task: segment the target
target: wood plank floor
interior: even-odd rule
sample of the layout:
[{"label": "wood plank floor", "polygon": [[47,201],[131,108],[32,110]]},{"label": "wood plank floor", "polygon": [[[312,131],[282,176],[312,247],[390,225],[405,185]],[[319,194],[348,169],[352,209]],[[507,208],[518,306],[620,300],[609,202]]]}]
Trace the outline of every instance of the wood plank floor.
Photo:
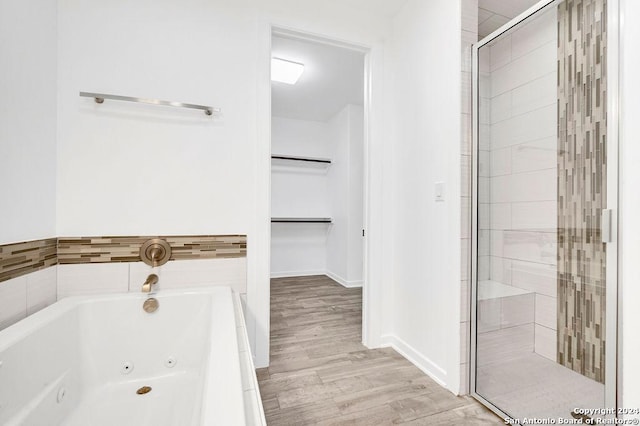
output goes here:
[{"label": "wood plank floor", "polygon": [[269,368],[257,369],[258,378],[267,421],[270,426],[291,425],[384,425],[400,424],[421,425],[474,425],[505,424],[470,397],[457,397],[440,386],[392,349],[367,349],[361,343],[362,289],[347,289],[325,276],[274,279],[271,280],[271,356]]}]

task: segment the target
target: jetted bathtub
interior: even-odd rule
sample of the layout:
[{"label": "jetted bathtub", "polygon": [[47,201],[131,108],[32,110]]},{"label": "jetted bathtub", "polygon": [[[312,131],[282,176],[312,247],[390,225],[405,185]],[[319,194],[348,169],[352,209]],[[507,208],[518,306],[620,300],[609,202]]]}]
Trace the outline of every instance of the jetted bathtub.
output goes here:
[{"label": "jetted bathtub", "polygon": [[242,347],[246,348],[246,332],[239,333],[243,328],[239,298],[225,286],[205,289],[161,291],[153,295],[159,302],[159,308],[153,313],[146,313],[142,305],[149,295],[140,293],[66,298],[0,332],[0,424],[7,426],[21,425],[32,426],[130,426],[252,425],[265,423],[256,384],[253,394],[256,400],[247,401],[246,381],[255,380],[254,372],[242,362]]}]

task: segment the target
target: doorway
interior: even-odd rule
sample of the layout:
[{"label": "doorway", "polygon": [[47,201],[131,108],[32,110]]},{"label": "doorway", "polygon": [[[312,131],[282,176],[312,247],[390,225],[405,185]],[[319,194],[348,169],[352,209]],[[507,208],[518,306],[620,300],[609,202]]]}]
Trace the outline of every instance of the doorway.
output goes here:
[{"label": "doorway", "polygon": [[335,285],[352,289],[364,287],[365,147],[365,68],[366,50],[283,30],[274,30],[272,34],[271,139],[271,278],[291,280],[299,277],[301,282],[314,283],[309,277],[326,277]]}]

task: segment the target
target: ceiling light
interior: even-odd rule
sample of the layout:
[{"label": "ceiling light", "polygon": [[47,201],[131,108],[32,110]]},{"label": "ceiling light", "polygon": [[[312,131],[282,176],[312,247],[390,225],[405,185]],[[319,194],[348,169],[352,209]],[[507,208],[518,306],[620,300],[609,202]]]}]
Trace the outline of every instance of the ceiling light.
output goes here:
[{"label": "ceiling light", "polygon": [[272,58],[271,63],[271,80],[274,81],[293,85],[297,83],[304,70],[304,64],[299,63],[277,58]]}]

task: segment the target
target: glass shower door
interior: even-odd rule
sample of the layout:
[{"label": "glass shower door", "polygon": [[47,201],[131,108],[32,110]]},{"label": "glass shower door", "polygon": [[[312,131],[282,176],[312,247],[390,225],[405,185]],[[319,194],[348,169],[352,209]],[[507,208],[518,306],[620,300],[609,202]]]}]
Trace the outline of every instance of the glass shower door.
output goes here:
[{"label": "glass shower door", "polygon": [[601,410],[611,406],[612,377],[609,357],[615,357],[615,329],[607,322],[616,319],[606,299],[615,293],[615,274],[606,267],[615,264],[615,252],[609,253],[611,197],[608,190],[615,181],[611,166],[608,115],[607,43],[607,0],[551,1],[500,34],[479,43],[476,47],[475,176],[474,271],[472,393],[501,414],[515,419],[532,418],[545,419],[603,417]]}]

